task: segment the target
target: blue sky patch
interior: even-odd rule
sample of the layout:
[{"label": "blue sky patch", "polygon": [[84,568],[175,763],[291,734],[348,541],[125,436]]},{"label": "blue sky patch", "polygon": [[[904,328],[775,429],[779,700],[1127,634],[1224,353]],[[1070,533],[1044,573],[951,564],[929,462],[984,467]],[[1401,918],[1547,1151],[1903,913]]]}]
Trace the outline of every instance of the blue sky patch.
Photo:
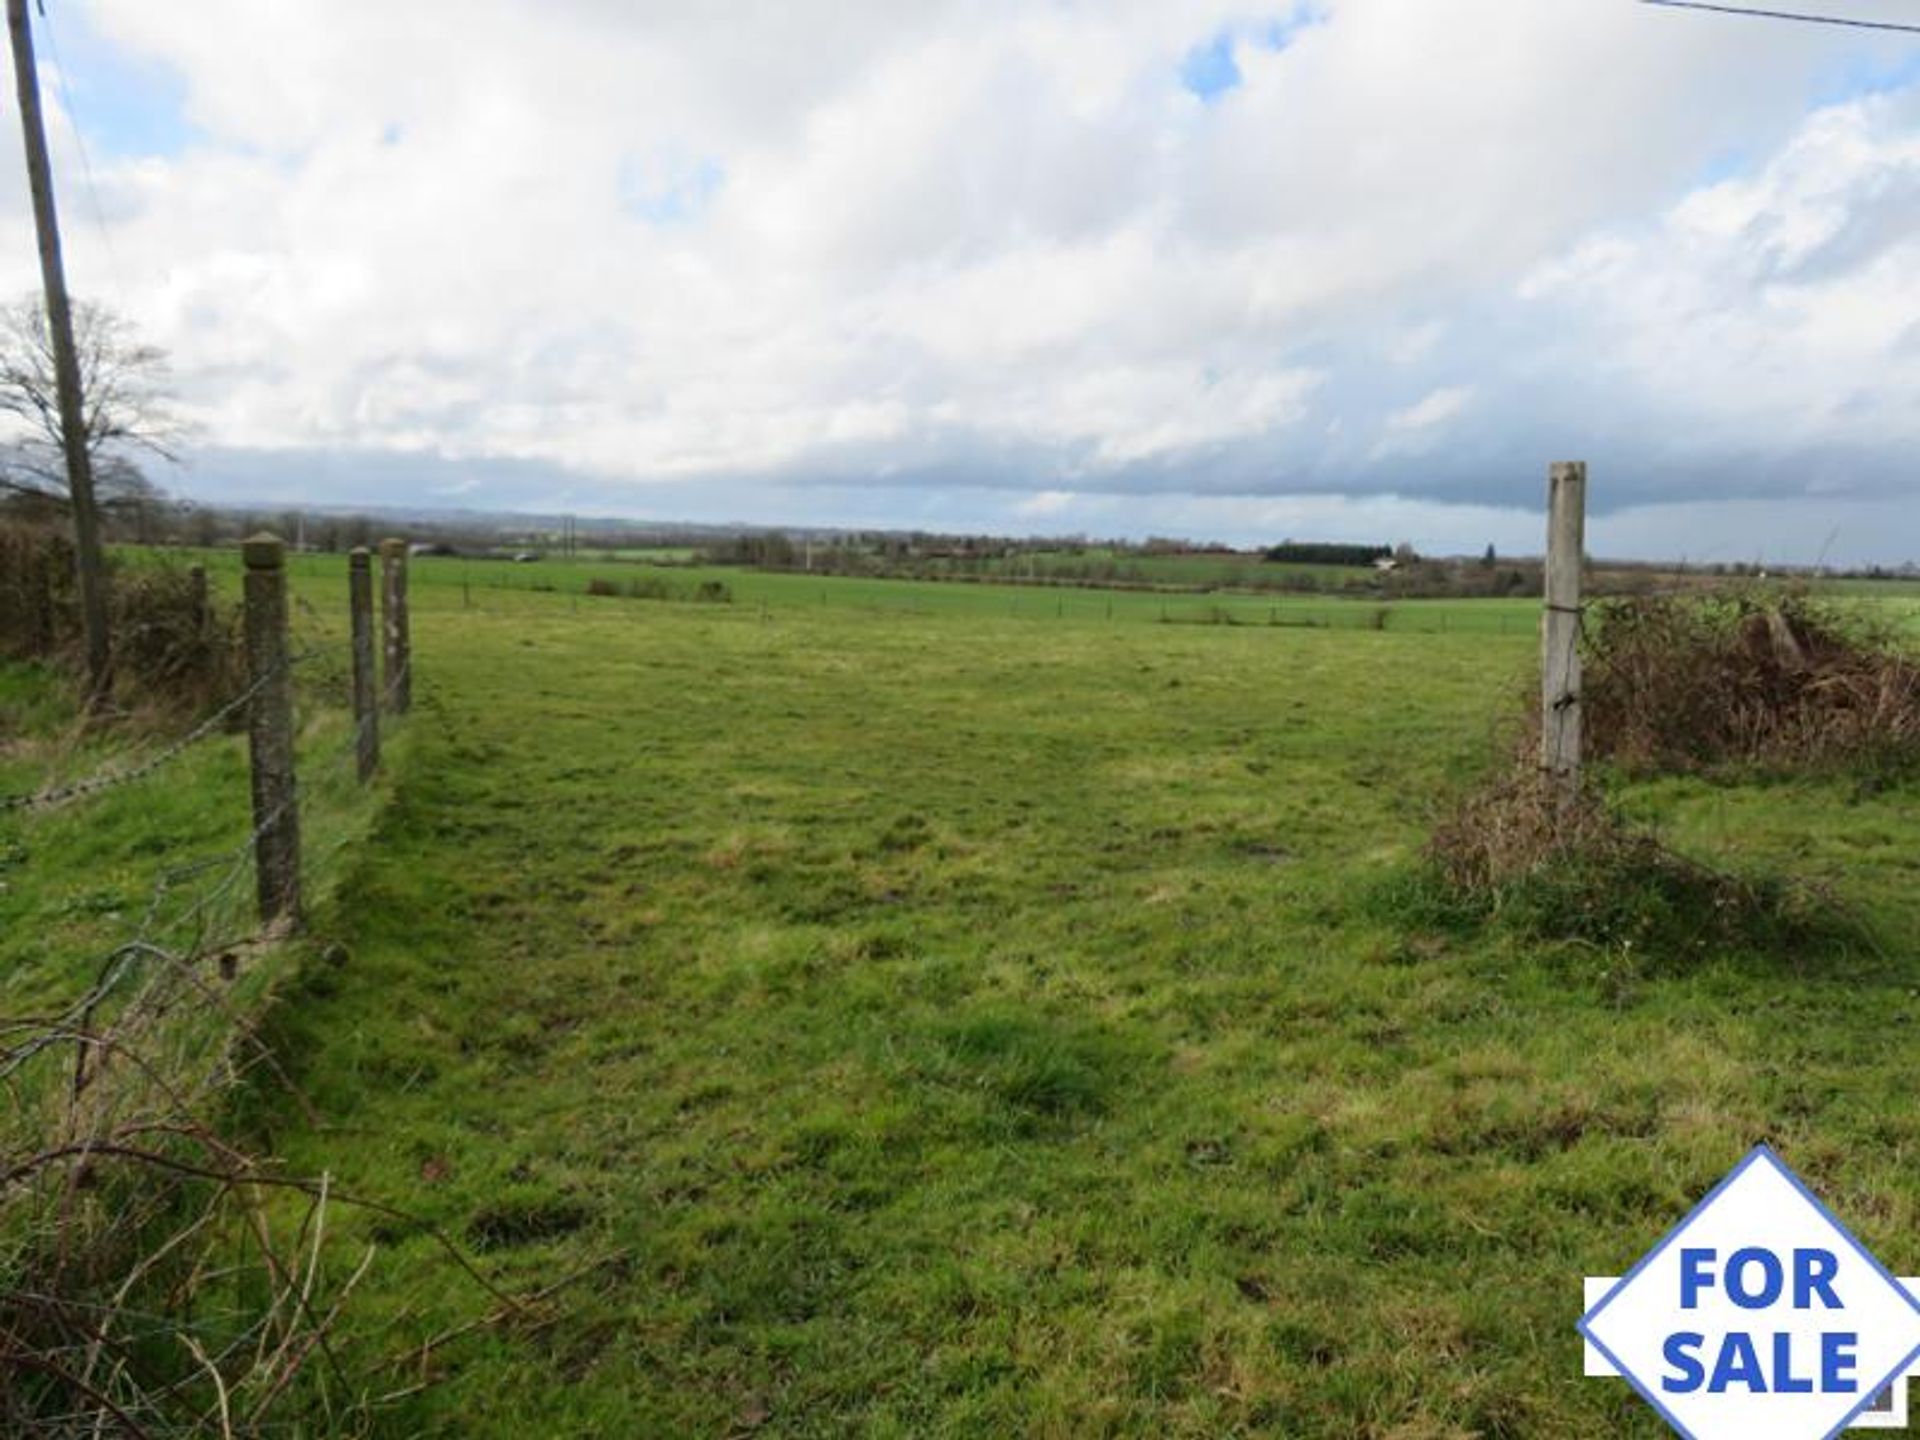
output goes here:
[{"label": "blue sky patch", "polygon": [[1253,46],[1272,51],[1283,51],[1302,30],[1325,21],[1325,13],[1312,4],[1299,4],[1290,15],[1251,25],[1228,26],[1209,39],[1189,50],[1181,63],[1180,77],[1183,87],[1209,105],[1239,87],[1243,81],[1237,53],[1242,46]]},{"label": "blue sky patch", "polygon": [[1734,146],[1719,151],[1702,167],[1690,189],[1707,188],[1748,175],[1756,168],[1757,161],[1751,150],[1744,146]]},{"label": "blue sky patch", "polygon": [[1235,39],[1231,32],[1223,31],[1207,43],[1189,51],[1181,65],[1181,80],[1185,88],[1205,102],[1211,103],[1241,84],[1242,78],[1235,56]]},{"label": "blue sky patch", "polygon": [[58,68],[65,84],[50,87],[57,104],[70,105],[75,123],[90,149],[100,157],[176,156],[200,136],[185,114],[186,86],[184,79],[169,67],[118,46],[90,25],[85,7],[64,5],[50,8],[45,20],[35,16],[38,57],[42,66]]},{"label": "blue sky patch", "polygon": [[1908,89],[1920,81],[1920,48],[1906,47],[1895,60],[1887,58],[1884,50],[1856,53],[1814,89],[1813,108],[1843,103],[1866,96],[1890,93]]},{"label": "blue sky patch", "polygon": [[703,158],[690,166],[650,164],[631,154],[622,160],[618,180],[621,209],[631,216],[654,225],[669,225],[691,221],[704,209],[725,182],[725,169],[713,158]]}]

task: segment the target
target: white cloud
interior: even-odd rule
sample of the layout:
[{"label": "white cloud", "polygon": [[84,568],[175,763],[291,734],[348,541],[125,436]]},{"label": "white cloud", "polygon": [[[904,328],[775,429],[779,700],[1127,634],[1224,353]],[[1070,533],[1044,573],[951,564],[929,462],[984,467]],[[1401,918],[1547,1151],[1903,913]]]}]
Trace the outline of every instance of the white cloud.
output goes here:
[{"label": "white cloud", "polygon": [[1403,367],[1417,365],[1432,355],[1445,336],[1445,328],[1440,322],[1432,321],[1409,329],[1391,339],[1386,347],[1386,354],[1393,364]]},{"label": "white cloud", "polygon": [[[1862,488],[1879,482],[1896,452],[1920,441],[1920,414],[1910,402],[1920,383],[1920,301],[1910,281],[1920,258],[1920,115],[1911,96],[1876,96],[1831,106],[1812,114],[1794,137],[1750,177],[1701,189],[1652,218],[1616,227],[1532,274],[1520,293],[1565,315],[1577,315],[1595,370],[1656,404],[1677,452],[1704,458],[1792,448],[1849,455],[1844,468]],[[1814,494],[1848,482],[1808,458],[1804,488]]]},{"label": "white cloud", "polygon": [[[1511,504],[1532,499],[1545,459],[1579,445],[1639,500],[1747,494],[1753,448],[1818,446],[1834,474],[1857,449],[1908,444],[1919,352],[1907,241],[1920,122],[1906,91],[1807,113],[1807,94],[1897,53],[1884,41],[1654,12],[1611,0],[1334,0],[1283,48],[1238,47],[1241,85],[1204,106],[1180,84],[1181,61],[1194,46],[1290,12],[1224,0],[1040,7],[1009,0],[824,0],[753,9],[612,0],[209,0],[188,9],[136,0],[83,0],[94,29],[178,72],[201,142],[169,157],[94,158],[118,265],[68,203],[75,283],[118,302],[168,347],[211,441],[236,448],[388,453],[556,467],[643,512],[687,484],[726,508],[793,484],[891,487],[904,517],[929,485],[1001,488],[1019,497],[1327,491]],[[32,285],[31,248],[0,248],[0,286]],[[1718,184],[1701,179],[1734,146],[1757,162]],[[24,198],[9,184],[0,222],[24,233]]]},{"label": "white cloud", "polygon": [[1388,431],[1401,433],[1431,429],[1444,425],[1461,414],[1471,402],[1474,394],[1472,386],[1449,386],[1433,390],[1416,403],[1389,416],[1387,425]]}]

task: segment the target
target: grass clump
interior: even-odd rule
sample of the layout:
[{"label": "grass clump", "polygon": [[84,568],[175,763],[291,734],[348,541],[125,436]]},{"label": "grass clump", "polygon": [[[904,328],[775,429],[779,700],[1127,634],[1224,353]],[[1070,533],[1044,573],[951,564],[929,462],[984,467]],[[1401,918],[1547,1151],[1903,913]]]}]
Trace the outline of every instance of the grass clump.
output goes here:
[{"label": "grass clump", "polygon": [[1412,904],[1430,919],[1457,925],[1496,922],[1530,939],[1581,942],[1610,950],[1632,951],[1670,969],[1728,954],[1795,956],[1854,936],[1830,895],[1821,887],[1791,878],[1733,873],[1674,851],[1650,830],[1622,818],[1591,784],[1566,797],[1536,768],[1517,766],[1467,796],[1442,818],[1425,850],[1426,869],[1413,886]]},{"label": "grass clump", "polygon": [[1774,771],[1851,770],[1880,774],[1909,768],[1920,755],[1920,664],[1899,644],[1890,627],[1854,610],[1798,592],[1736,591],[1614,599],[1596,605],[1586,647],[1583,705],[1590,751],[1636,774],[1699,772],[1743,767]]},{"label": "grass clump", "polygon": [[1048,1126],[1106,1113],[1123,1067],[1123,1048],[1093,1028],[1049,1022],[1038,1017],[991,1010],[943,1024],[936,1029],[926,1078],[988,1100],[987,1127],[1019,1136],[1034,1135]]}]

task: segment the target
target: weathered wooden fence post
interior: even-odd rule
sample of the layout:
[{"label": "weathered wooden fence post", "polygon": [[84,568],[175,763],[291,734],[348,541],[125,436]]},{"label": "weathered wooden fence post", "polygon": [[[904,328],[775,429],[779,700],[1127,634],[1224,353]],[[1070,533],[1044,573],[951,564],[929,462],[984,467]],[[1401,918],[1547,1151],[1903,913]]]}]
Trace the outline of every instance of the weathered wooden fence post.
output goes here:
[{"label": "weathered wooden fence post", "polygon": [[385,682],[387,707],[393,714],[404,714],[410,709],[411,691],[410,642],[407,587],[407,546],[404,540],[391,538],[381,541],[383,580],[382,598]]},{"label": "weathered wooden fence post", "polygon": [[378,686],[375,660],[373,598],[370,551],[365,547],[356,547],[349,554],[349,584],[353,706],[359,779],[363,784],[372,778],[379,764]]},{"label": "weathered wooden fence post", "polygon": [[1541,767],[1560,805],[1570,805],[1579,793],[1582,743],[1580,633],[1586,475],[1585,462],[1564,462],[1551,465],[1544,611],[1542,622],[1542,712]]},{"label": "weathered wooden fence post", "polygon": [[300,918],[300,832],[294,766],[293,691],[288,645],[288,621],[284,543],[268,533],[243,541],[245,645],[252,693],[248,711],[252,806],[259,912],[268,927],[296,927]]}]

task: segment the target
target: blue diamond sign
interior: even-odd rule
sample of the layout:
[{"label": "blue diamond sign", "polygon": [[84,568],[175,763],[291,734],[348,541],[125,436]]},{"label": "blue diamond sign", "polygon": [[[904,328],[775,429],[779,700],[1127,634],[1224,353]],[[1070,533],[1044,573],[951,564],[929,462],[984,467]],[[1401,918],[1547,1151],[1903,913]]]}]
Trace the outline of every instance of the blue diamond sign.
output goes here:
[{"label": "blue diamond sign", "polygon": [[1892,1392],[1904,1403],[1903,1377],[1920,1357],[1920,1302],[1865,1249],[1768,1147],[1756,1147],[1692,1212],[1589,1308],[1578,1327],[1609,1370],[1623,1376],[1682,1435],[1694,1440],[1825,1440],[1868,1416]]}]

